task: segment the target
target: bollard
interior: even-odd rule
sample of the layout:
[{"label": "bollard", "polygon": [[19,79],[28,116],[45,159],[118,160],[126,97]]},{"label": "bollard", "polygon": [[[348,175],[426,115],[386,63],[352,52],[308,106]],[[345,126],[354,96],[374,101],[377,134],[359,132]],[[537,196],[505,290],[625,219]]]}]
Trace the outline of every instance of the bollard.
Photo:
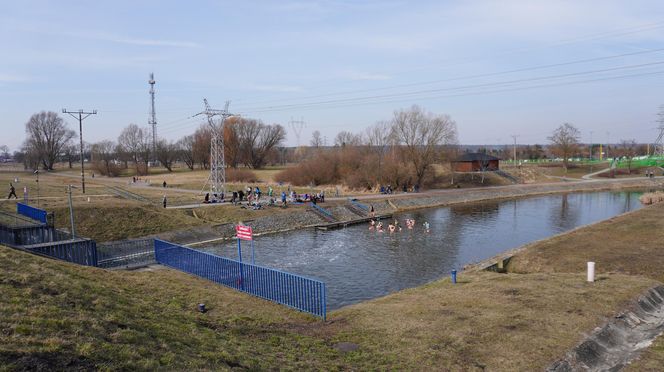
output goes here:
[{"label": "bollard", "polygon": [[205,304],[204,303],[200,303],[199,305],[198,303],[198,308],[199,312],[204,313],[206,312]]},{"label": "bollard", "polygon": [[452,283],[455,284],[457,283],[457,270],[455,269],[453,269],[451,273]]},{"label": "bollard", "polygon": [[587,262],[587,282],[594,282],[595,280],[595,262]]}]

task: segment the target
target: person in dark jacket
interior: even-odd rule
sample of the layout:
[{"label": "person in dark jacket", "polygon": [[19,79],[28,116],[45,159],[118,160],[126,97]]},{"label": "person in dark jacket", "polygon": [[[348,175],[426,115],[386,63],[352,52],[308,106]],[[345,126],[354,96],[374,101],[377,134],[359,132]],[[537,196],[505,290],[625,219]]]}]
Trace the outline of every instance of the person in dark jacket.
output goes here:
[{"label": "person in dark jacket", "polygon": [[7,198],[8,199],[9,199],[13,196],[14,198],[18,199],[15,190],[15,188],[11,182],[10,185],[9,194]]}]

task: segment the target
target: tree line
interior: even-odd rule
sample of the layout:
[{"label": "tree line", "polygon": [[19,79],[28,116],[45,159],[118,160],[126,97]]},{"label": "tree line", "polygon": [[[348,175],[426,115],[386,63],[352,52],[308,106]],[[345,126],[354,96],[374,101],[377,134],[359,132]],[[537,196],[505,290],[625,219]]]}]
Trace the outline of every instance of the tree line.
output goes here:
[{"label": "tree line", "polygon": [[[89,157],[95,169],[102,175],[117,176],[122,170],[134,166],[136,175],[146,175],[151,162],[157,162],[171,173],[174,163],[180,161],[192,170],[197,166],[202,169],[208,169],[210,165],[210,145],[213,134],[212,128],[207,125],[202,125],[192,134],[175,141],[159,139],[153,147],[151,129],[134,124],[130,124],[121,131],[116,141],[104,140],[86,145],[83,155]],[[16,160],[23,162],[26,168],[52,170],[57,161],[67,160],[71,169],[73,160],[80,159],[79,151],[74,140],[76,134],[57,113],[44,111],[31,116],[25,126],[26,138],[20,152],[16,153]],[[247,118],[232,117],[227,119],[223,128],[224,152],[227,165],[233,168],[241,166],[258,169],[280,157],[276,150],[282,145],[286,135],[285,129],[279,124],[268,125],[259,120]]]},{"label": "tree line", "polygon": [[[257,119],[233,117],[226,120],[223,131],[225,161],[229,168],[247,167],[256,170],[270,164],[290,162],[297,164],[277,174],[276,179],[300,185],[343,184],[355,188],[368,188],[389,184],[395,187],[425,185],[433,181],[435,164],[441,164],[454,159],[459,151],[456,122],[447,115],[431,113],[416,105],[408,109],[395,111],[390,120],[378,122],[362,132],[340,131],[335,138],[331,147],[318,131],[314,131],[309,148],[283,148],[286,131],[280,124],[268,125]],[[146,175],[151,162],[157,162],[171,172],[176,162],[180,162],[190,169],[208,169],[210,165],[210,145],[213,133],[210,126],[203,124],[192,133],[174,141],[161,139],[153,147],[151,132],[147,127],[130,124],[121,131],[116,141],[104,140],[86,145],[83,155],[89,158],[96,171],[103,175],[116,176],[129,167],[134,167],[136,175]],[[57,161],[66,161],[72,168],[72,163],[79,160],[79,149],[75,140],[76,134],[57,113],[42,111],[31,116],[25,126],[26,138],[20,151],[15,153],[15,160],[23,162],[26,168],[52,170]],[[580,130],[570,123],[564,123],[554,130],[549,138],[550,144],[519,146],[517,153],[518,159],[541,159],[549,157],[560,157],[566,168],[571,157],[588,157],[592,149],[580,143]],[[610,149],[611,155],[630,159],[645,152],[644,145],[637,145],[634,140],[622,140]],[[508,147],[501,150],[483,149],[478,151],[495,154],[504,159],[511,159],[513,149]],[[599,155],[595,149],[595,159]]]}]

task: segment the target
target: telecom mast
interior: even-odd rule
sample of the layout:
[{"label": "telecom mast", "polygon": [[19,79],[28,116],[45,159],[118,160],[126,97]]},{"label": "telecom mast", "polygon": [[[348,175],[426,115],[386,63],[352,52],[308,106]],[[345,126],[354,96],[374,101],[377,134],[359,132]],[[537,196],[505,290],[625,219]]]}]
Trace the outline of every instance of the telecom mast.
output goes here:
[{"label": "telecom mast", "polygon": [[148,122],[152,129],[152,151],[154,162],[156,164],[156,145],[157,141],[156,128],[157,123],[156,119],[155,102],[155,93],[154,88],[155,82],[153,73],[151,73],[149,82],[150,86],[151,106],[150,117]]},{"label": "telecom mast", "polygon": [[[204,99],[205,110],[193,116],[206,115],[212,133],[211,142],[210,175],[203,189],[209,184],[211,194],[225,194],[225,184],[226,180],[225,175],[225,162],[223,136],[224,127],[224,123],[227,118],[233,115],[228,112],[230,101],[226,101],[224,110],[212,109],[208,103],[207,99]],[[216,125],[214,118],[216,116],[222,117]]]}]

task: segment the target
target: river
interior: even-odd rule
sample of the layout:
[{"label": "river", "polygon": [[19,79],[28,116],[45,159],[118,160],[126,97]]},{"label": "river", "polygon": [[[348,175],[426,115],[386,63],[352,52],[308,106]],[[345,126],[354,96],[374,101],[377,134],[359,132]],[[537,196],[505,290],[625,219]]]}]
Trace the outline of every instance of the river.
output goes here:
[{"label": "river", "polygon": [[[328,231],[310,229],[256,237],[254,243],[256,264],[279,269],[324,281],[327,286],[329,310],[377,297],[406,288],[418,286],[450,274],[452,269],[483,260],[510,249],[584,225],[606,219],[641,207],[639,200],[640,192],[592,192],[549,195],[509,200],[501,200],[426,209],[394,215],[403,230],[395,233],[371,231],[368,224],[354,225],[346,228]],[[227,242],[199,249],[227,257],[238,258],[237,242]],[[243,242],[243,260],[250,263],[251,251],[249,242]],[[415,219],[415,226],[412,230],[405,227],[406,218]],[[423,226],[424,221],[431,225],[428,233]]]}]

